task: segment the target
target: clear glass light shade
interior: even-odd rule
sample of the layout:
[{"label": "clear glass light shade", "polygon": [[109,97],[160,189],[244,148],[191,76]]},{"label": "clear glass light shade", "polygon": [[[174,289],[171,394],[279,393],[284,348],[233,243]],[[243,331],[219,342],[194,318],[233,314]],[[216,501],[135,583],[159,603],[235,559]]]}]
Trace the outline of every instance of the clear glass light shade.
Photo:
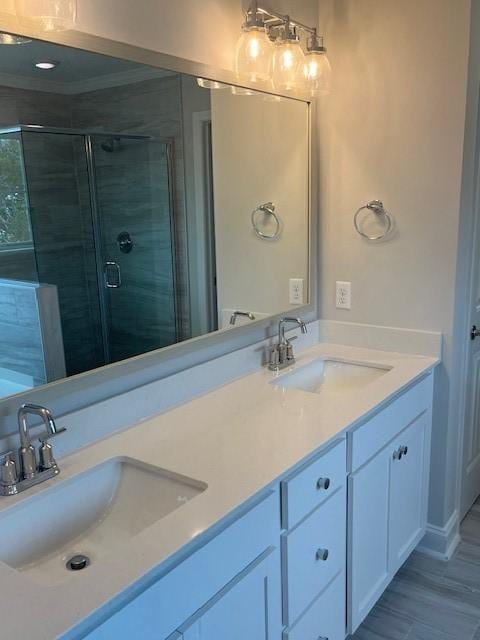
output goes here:
[{"label": "clear glass light shade", "polygon": [[235,67],[236,73],[239,78],[253,83],[258,82],[264,82],[270,80],[272,60],[273,45],[264,28],[252,27],[244,30],[239,39],[236,48]]},{"label": "clear glass light shade", "polygon": [[273,59],[273,71],[272,78],[275,89],[282,91],[291,91],[301,89],[304,81],[303,70],[305,59],[305,55],[299,42],[293,41],[280,41],[275,44]]},{"label": "clear glass light shade", "polygon": [[19,19],[27,21],[34,21],[40,24],[45,31],[62,31],[71,29],[75,26],[77,11],[77,4],[76,0],[15,0],[16,11]]},{"label": "clear glass light shade", "polygon": [[308,94],[314,97],[318,96],[329,95],[331,88],[331,76],[332,72],[330,63],[325,52],[319,51],[311,51],[305,56],[304,73],[304,87]]}]

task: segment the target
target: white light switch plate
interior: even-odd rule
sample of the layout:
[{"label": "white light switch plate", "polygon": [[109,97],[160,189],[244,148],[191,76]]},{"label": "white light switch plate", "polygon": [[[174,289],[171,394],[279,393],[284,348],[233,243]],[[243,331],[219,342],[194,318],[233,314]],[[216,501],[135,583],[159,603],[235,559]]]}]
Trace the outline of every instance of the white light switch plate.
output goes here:
[{"label": "white light switch plate", "polygon": [[304,279],[293,278],[289,280],[289,300],[290,304],[304,304]]},{"label": "white light switch plate", "polygon": [[336,281],[336,308],[341,309],[351,309],[351,282],[343,281]]}]

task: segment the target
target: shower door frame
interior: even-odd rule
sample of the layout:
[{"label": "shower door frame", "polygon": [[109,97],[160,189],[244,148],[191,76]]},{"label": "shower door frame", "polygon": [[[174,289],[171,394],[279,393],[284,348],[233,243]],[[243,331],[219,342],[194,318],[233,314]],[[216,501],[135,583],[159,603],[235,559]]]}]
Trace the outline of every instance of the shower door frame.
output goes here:
[{"label": "shower door frame", "polygon": [[[177,240],[174,175],[174,144],[171,138],[159,138],[144,134],[133,134],[105,131],[33,125],[18,124],[10,127],[4,127],[0,129],[0,135],[18,133],[22,136],[24,132],[76,136],[83,137],[87,171],[90,209],[94,247],[102,342],[104,365],[113,364],[111,357],[109,318],[109,308],[104,272],[103,237],[98,202],[96,171],[92,138],[99,136],[109,138],[117,138],[127,140],[138,140],[159,142],[165,145],[167,165],[167,174],[169,201],[173,289],[174,293],[175,344],[180,336],[179,309],[177,294],[178,277],[176,256]],[[30,203],[28,182],[25,177],[28,203]]]}]

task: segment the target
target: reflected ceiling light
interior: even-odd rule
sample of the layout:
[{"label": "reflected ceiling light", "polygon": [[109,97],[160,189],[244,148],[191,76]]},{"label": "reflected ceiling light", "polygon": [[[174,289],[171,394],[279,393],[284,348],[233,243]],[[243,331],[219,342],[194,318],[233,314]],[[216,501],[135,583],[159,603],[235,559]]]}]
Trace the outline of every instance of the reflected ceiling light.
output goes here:
[{"label": "reflected ceiling light", "polygon": [[75,25],[77,13],[77,0],[15,0],[15,4],[17,15],[20,20],[33,21],[40,24],[43,30],[50,32],[55,31],[62,31],[72,29]]},{"label": "reflected ceiling light", "polygon": [[25,44],[31,42],[31,40],[27,38],[20,36],[3,32],[0,32],[0,45],[14,45]]},{"label": "reflected ceiling light", "polygon": [[265,24],[265,15],[258,10],[258,3],[254,1],[247,12],[245,21],[242,27],[243,32],[237,42],[235,60],[235,69],[237,76],[240,80],[246,80],[252,83],[265,82],[270,79],[272,62],[273,46],[272,42],[267,32],[267,28]]},{"label": "reflected ceiling light", "polygon": [[331,76],[332,71],[330,63],[326,53],[326,49],[323,43],[323,38],[314,33],[308,40],[307,45],[307,53],[305,57],[304,72],[305,88],[309,95],[313,97],[326,95],[330,94]]},{"label": "reflected ceiling light", "polygon": [[[238,78],[252,84],[268,83],[269,87],[264,84],[266,89],[271,89],[272,83],[275,89],[281,92],[290,92],[307,93],[312,97],[328,94],[330,87],[331,69],[322,37],[317,34],[317,30],[290,17],[260,6],[256,0],[251,2],[236,50],[235,67]],[[299,31],[307,37],[305,54],[301,44]],[[242,95],[247,95],[244,89]]]},{"label": "reflected ceiling light", "polygon": [[51,61],[39,61],[34,63],[36,68],[43,70],[50,70],[55,68],[60,64],[59,62]]},{"label": "reflected ceiling light", "polygon": [[223,89],[228,88],[228,85],[226,85],[220,82],[207,79],[199,77],[197,77],[197,83],[199,87],[211,90]]},{"label": "reflected ceiling light", "polygon": [[303,81],[303,75],[305,59],[305,55],[300,44],[300,39],[295,29],[291,29],[289,24],[287,24],[283,34],[277,40],[275,44],[275,50],[273,58],[273,71],[272,78],[275,89],[288,92],[301,89]]}]

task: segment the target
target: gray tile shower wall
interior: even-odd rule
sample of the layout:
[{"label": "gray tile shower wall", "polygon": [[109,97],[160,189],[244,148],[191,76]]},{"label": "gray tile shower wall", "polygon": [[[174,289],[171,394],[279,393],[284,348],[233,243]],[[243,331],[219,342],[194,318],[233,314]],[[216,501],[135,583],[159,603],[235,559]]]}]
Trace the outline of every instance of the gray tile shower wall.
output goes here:
[{"label": "gray tile shower wall", "polygon": [[19,374],[30,379],[33,387],[65,376],[65,372],[57,297],[56,287],[0,279],[0,334],[3,338],[0,342],[0,369]]},{"label": "gray tile shower wall", "polygon": [[65,127],[70,127],[70,111],[71,97],[65,95],[0,86],[0,127],[6,127],[17,124],[40,124],[44,126]]}]

